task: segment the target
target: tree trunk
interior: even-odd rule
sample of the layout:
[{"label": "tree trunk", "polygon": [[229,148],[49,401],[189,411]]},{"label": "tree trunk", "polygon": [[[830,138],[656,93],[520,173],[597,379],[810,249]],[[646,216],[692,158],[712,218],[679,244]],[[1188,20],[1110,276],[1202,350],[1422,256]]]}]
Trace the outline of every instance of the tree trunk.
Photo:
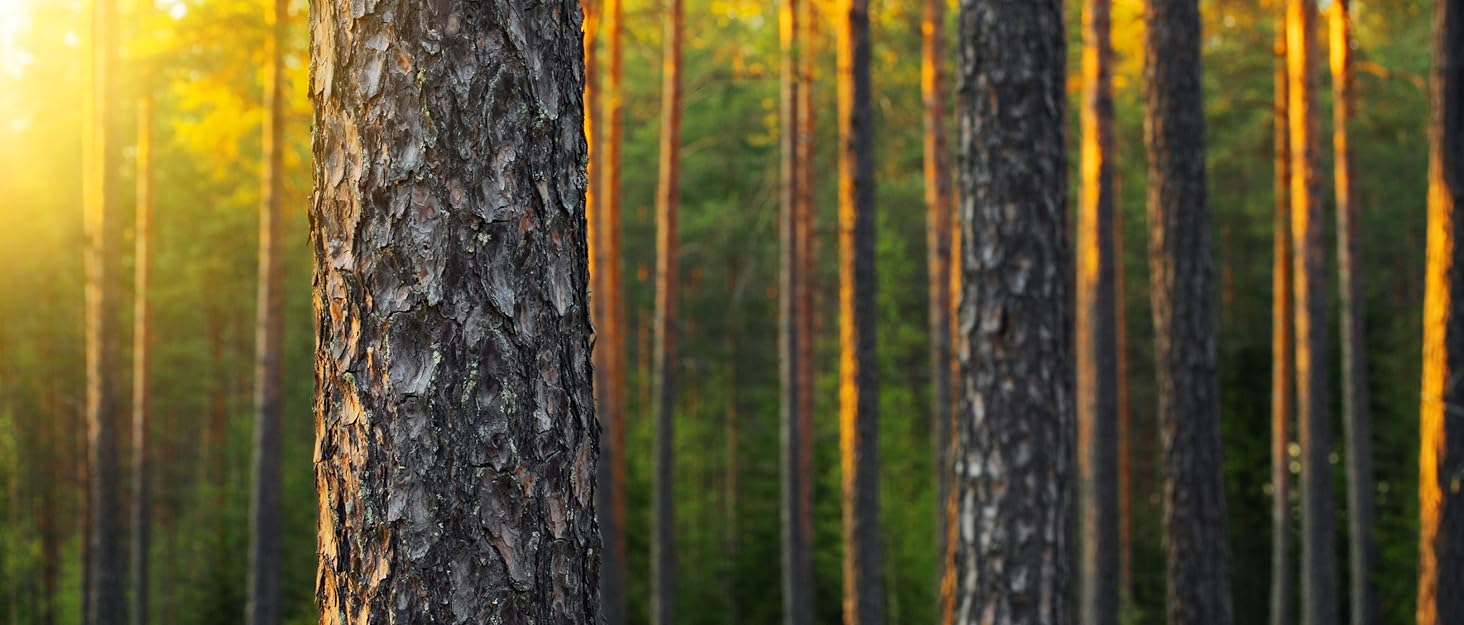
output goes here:
[{"label": "tree trunk", "polygon": [[801,503],[801,532],[807,541],[804,568],[809,619],[814,619],[815,587],[812,561],[814,548],[814,485],[817,479],[814,464],[814,418],[815,352],[814,301],[813,297],[815,264],[814,201],[813,193],[815,158],[813,145],[815,132],[813,93],[814,88],[815,42],[818,35],[814,1],[804,0],[799,5],[804,11],[798,22],[798,72],[795,174],[796,182],[794,248],[798,255],[797,277],[794,291],[796,299],[797,362],[800,366],[794,383],[798,389],[798,427],[800,432],[797,471],[801,477],[798,493]]},{"label": "tree trunk", "polygon": [[316,482],[319,504],[317,597],[324,625],[489,621],[506,624],[599,622],[598,571],[600,540],[594,507],[598,428],[593,411],[584,188],[581,13],[575,0],[538,3],[381,0],[366,6],[314,0],[311,95],[315,103],[315,190],[311,211],[316,323]]},{"label": "tree trunk", "polygon": [[839,195],[840,441],[842,481],[844,625],[880,625],[884,623],[882,538],[879,517],[878,400],[876,344],[875,193],[874,138],[870,66],[870,44],[868,0],[841,0],[836,10],[839,134]]},{"label": "tree trunk", "polygon": [[1342,373],[1343,421],[1348,474],[1347,507],[1351,526],[1348,536],[1350,563],[1350,611],[1352,625],[1375,625],[1378,621],[1378,608],[1372,579],[1378,559],[1373,533],[1376,519],[1366,359],[1366,334],[1357,224],[1359,212],[1353,191],[1352,156],[1349,144],[1349,125],[1353,116],[1350,21],[1348,0],[1335,0],[1330,15],[1330,65],[1332,74],[1334,170],[1336,201]]},{"label": "tree trunk", "polygon": [[1112,60],[1110,0],[1086,0],[1083,5],[1083,27],[1081,130],[1081,185],[1077,240],[1077,313],[1076,336],[1079,516],[1080,520],[1080,586],[1078,614],[1085,625],[1118,625],[1118,564],[1117,384],[1116,371],[1114,217],[1114,110],[1111,82]]},{"label": "tree trunk", "polygon": [[152,177],[152,122],[153,108],[151,95],[144,95],[138,102],[138,133],[136,151],[136,212],[134,266],[133,373],[132,418],[134,452],[133,531],[132,541],[133,625],[149,625],[149,569],[151,513],[149,429],[151,356],[149,346],[151,341],[150,308]]},{"label": "tree trunk", "polygon": [[674,418],[678,266],[677,228],[679,199],[682,30],[682,0],[664,0],[661,127],[658,183],[656,201],[656,273],[653,370],[656,418],[653,493],[652,574],[651,625],[670,625],[674,623],[676,565],[673,488],[674,460]]},{"label": "tree trunk", "polygon": [[1296,393],[1299,443],[1302,455],[1300,483],[1301,505],[1301,612],[1303,625],[1327,625],[1336,622],[1336,592],[1332,476],[1328,458],[1333,444],[1327,385],[1326,291],[1324,279],[1323,206],[1319,196],[1320,147],[1317,133],[1315,3],[1308,0],[1287,0],[1288,111],[1291,170],[1291,201],[1290,205],[1295,325]]},{"label": "tree trunk", "polygon": [[1215,274],[1205,176],[1205,135],[1201,88],[1199,7],[1197,0],[1149,0],[1146,55],[1149,245],[1159,419],[1165,468],[1162,502],[1167,568],[1167,612],[1170,625],[1229,625],[1232,616],[1226,540],[1226,520],[1220,426]]},{"label": "tree trunk", "polygon": [[[1118,516],[1118,585],[1120,621],[1124,621],[1124,615],[1133,614],[1136,607],[1134,595],[1132,526],[1133,512],[1132,445],[1133,434],[1129,404],[1127,315],[1126,308],[1125,253],[1123,210],[1115,207],[1113,214],[1113,228],[1114,290],[1116,406]],[[1115,171],[1114,196],[1118,198],[1119,186]]]},{"label": "tree trunk", "polygon": [[1288,122],[1288,81],[1286,65],[1286,39],[1284,27],[1278,27],[1276,38],[1276,63],[1273,118],[1275,209],[1272,308],[1271,460],[1272,508],[1272,542],[1270,616],[1270,625],[1290,625],[1294,616],[1292,566],[1290,562],[1291,528],[1290,514],[1291,486],[1289,448],[1292,438],[1291,431],[1293,396],[1295,377],[1291,270],[1290,219],[1290,152]]},{"label": "tree trunk", "polygon": [[1464,0],[1440,0],[1435,8],[1433,73],[1431,99],[1427,261],[1420,431],[1420,537],[1418,593],[1416,618],[1418,625],[1440,625],[1464,622],[1464,566],[1464,488],[1464,415],[1454,408],[1464,403],[1464,386],[1456,383],[1464,364],[1464,316],[1455,303],[1464,300],[1464,263],[1461,259],[1464,222],[1458,208],[1464,201]]},{"label": "tree trunk", "polygon": [[962,0],[960,9],[960,53],[959,110],[962,131],[959,173],[962,290],[958,347],[962,373],[952,485],[960,501],[955,624],[1074,623],[1070,595],[1070,507],[1073,418],[1071,259],[1067,233],[1067,160],[1064,153],[1065,53],[1061,1]]},{"label": "tree trunk", "polygon": [[84,183],[86,250],[84,258],[85,275],[86,413],[88,427],[89,557],[89,587],[86,596],[86,621],[92,625],[110,625],[126,621],[125,578],[119,522],[120,515],[117,399],[118,343],[115,313],[118,304],[120,215],[117,204],[117,141],[110,108],[114,101],[117,36],[117,12],[114,0],[95,0],[92,6],[91,78],[93,82],[87,106],[89,125]]}]

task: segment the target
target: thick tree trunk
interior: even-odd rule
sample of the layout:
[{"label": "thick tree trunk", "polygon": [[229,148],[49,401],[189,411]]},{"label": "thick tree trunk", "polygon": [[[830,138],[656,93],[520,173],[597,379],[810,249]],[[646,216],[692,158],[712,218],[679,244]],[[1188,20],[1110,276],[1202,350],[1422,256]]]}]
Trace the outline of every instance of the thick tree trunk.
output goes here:
[{"label": "thick tree trunk", "polygon": [[1272,546],[1270,598],[1270,625],[1291,625],[1294,610],[1290,556],[1291,544],[1290,512],[1291,486],[1289,448],[1291,438],[1293,394],[1295,379],[1291,268],[1290,219],[1290,152],[1288,122],[1288,79],[1286,65],[1286,39],[1283,21],[1276,34],[1276,64],[1273,113],[1275,207],[1272,310],[1271,456],[1272,512]]},{"label": "thick tree trunk", "polygon": [[1352,155],[1349,143],[1349,125],[1353,116],[1350,21],[1348,0],[1335,0],[1330,13],[1330,66],[1332,75],[1334,170],[1336,201],[1342,373],[1343,421],[1348,474],[1347,507],[1351,525],[1349,535],[1351,625],[1375,625],[1378,621],[1378,607],[1372,578],[1378,559],[1373,533],[1375,524],[1374,488],[1366,351],[1363,295],[1357,226],[1359,212],[1353,191]]},{"label": "thick tree trunk", "polygon": [[1320,148],[1317,130],[1315,4],[1309,0],[1287,0],[1288,111],[1291,170],[1291,201],[1290,205],[1295,326],[1296,392],[1299,443],[1301,450],[1301,621],[1303,625],[1327,625],[1337,622],[1332,473],[1328,459],[1332,444],[1331,417],[1328,403],[1327,366],[1325,255],[1323,244],[1323,204],[1320,198]]},{"label": "thick tree trunk", "polygon": [[120,524],[120,465],[118,456],[117,401],[118,342],[115,315],[118,299],[120,215],[117,205],[117,140],[110,113],[114,97],[117,37],[117,12],[114,0],[95,0],[92,5],[91,84],[87,106],[89,128],[84,183],[86,251],[84,258],[85,275],[86,415],[88,428],[88,579],[85,612],[90,625],[112,625],[126,621],[125,579]]},{"label": "thick tree trunk", "polygon": [[151,340],[150,307],[152,181],[152,122],[153,108],[151,95],[144,95],[138,102],[138,134],[136,148],[136,201],[134,265],[133,377],[132,417],[134,457],[132,561],[133,609],[131,621],[133,625],[149,625],[149,564],[151,519],[149,427],[150,399],[150,344]]},{"label": "thick tree trunk", "polygon": [[675,375],[679,252],[677,242],[679,200],[682,31],[682,0],[664,0],[661,123],[658,186],[656,200],[656,273],[653,368],[656,418],[653,488],[652,579],[651,625],[670,625],[674,623],[676,568],[673,474]]},{"label": "thick tree trunk", "polygon": [[1070,592],[1071,548],[1069,519],[1074,426],[1071,258],[1067,233],[1067,160],[1064,153],[1065,49],[1061,1],[962,0],[960,7],[960,48],[959,112],[962,131],[959,173],[962,290],[958,347],[962,376],[951,487],[960,500],[955,624],[1074,623]]},{"label": "thick tree trunk", "polygon": [[1220,429],[1215,272],[1206,193],[1204,116],[1202,107],[1199,8],[1197,0],[1149,0],[1146,55],[1149,245],[1159,419],[1165,464],[1162,502],[1167,568],[1167,612],[1170,625],[1229,625],[1232,616],[1226,540],[1226,523]]},{"label": "thick tree trunk", "polygon": [[489,621],[497,623],[599,623],[599,535],[595,511],[596,424],[592,399],[584,181],[581,12],[575,0],[542,3],[382,0],[368,6],[313,0],[312,95],[315,105],[315,191],[311,212],[317,342],[316,477],[319,506],[317,597],[323,625]]},{"label": "thick tree trunk", "polygon": [[1464,218],[1459,208],[1464,202],[1464,0],[1441,0],[1436,4],[1431,100],[1427,259],[1420,429],[1420,538],[1418,595],[1416,611],[1417,625],[1445,625],[1464,621],[1464,545],[1464,489],[1460,488],[1464,467],[1464,417],[1455,407],[1464,405],[1464,386],[1456,382],[1464,366],[1464,314],[1457,305],[1464,300],[1464,259]]},{"label": "thick tree trunk", "polygon": [[844,621],[846,625],[880,625],[884,623],[882,538],[879,519],[878,402],[875,313],[876,276],[875,263],[875,181],[873,115],[870,70],[870,41],[868,0],[840,0],[833,18],[837,34],[839,145],[839,229],[840,407],[839,411],[842,490]]},{"label": "thick tree trunk", "polygon": [[1083,5],[1081,186],[1078,212],[1076,289],[1077,313],[1076,333],[1078,466],[1078,515],[1080,519],[1079,621],[1087,625],[1118,625],[1118,565],[1117,382],[1116,373],[1114,216],[1115,212],[1113,102],[1111,79],[1113,53],[1110,30],[1111,0],[1086,0]]}]

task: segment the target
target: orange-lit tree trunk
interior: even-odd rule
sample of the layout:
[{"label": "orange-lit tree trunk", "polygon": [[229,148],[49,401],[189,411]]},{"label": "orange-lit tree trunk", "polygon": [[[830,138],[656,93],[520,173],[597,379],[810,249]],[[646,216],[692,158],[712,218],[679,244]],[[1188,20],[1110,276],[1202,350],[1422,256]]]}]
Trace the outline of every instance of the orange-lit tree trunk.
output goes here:
[{"label": "orange-lit tree trunk", "polygon": [[1086,0],[1083,5],[1082,31],[1081,174],[1076,245],[1076,322],[1078,503],[1080,524],[1079,621],[1087,625],[1117,625],[1119,616],[1118,569],[1117,379],[1116,372],[1114,217],[1115,212],[1113,103],[1111,77],[1113,53],[1110,30],[1111,0]]},{"label": "orange-lit tree trunk", "polygon": [[833,17],[837,35],[837,62],[839,137],[839,236],[840,404],[839,411],[842,490],[844,625],[881,625],[884,621],[882,540],[879,521],[878,398],[875,317],[876,270],[875,265],[875,181],[873,115],[870,76],[870,40],[868,0],[840,0]]},{"label": "orange-lit tree trunk", "polygon": [[1328,405],[1326,316],[1327,300],[1324,277],[1323,206],[1320,197],[1320,148],[1317,130],[1315,2],[1308,0],[1287,0],[1288,111],[1291,170],[1291,220],[1298,439],[1302,457],[1300,482],[1301,510],[1301,622],[1305,625],[1324,625],[1336,622],[1336,589],[1332,476],[1328,459],[1332,444],[1331,419]]},{"label": "orange-lit tree trunk", "polygon": [[1353,117],[1353,106],[1349,0],[1334,0],[1330,14],[1330,67],[1332,76],[1334,169],[1336,202],[1342,374],[1343,424],[1348,476],[1347,485],[1348,517],[1351,523],[1348,535],[1350,570],[1350,612],[1352,625],[1375,625],[1378,621],[1378,608],[1372,579],[1377,563],[1377,550],[1373,535],[1375,518],[1373,469],[1365,342],[1366,334],[1357,224],[1359,212],[1353,191],[1352,153],[1349,143],[1349,126]]},{"label": "orange-lit tree trunk", "polygon": [[1226,544],[1226,516],[1221,449],[1215,275],[1205,173],[1205,133],[1200,74],[1200,17],[1198,0],[1149,0],[1145,58],[1147,117],[1149,255],[1154,328],[1158,406],[1165,466],[1162,502],[1167,568],[1167,612],[1170,625],[1229,625],[1232,615]]},{"label": "orange-lit tree trunk", "polygon": [[138,132],[136,146],[136,202],[134,252],[133,376],[132,417],[134,460],[132,539],[132,625],[147,625],[149,621],[149,564],[151,523],[149,425],[150,401],[150,355],[151,328],[150,324],[151,232],[153,155],[152,140],[153,108],[151,96],[145,94],[138,102]]},{"label": "orange-lit tree trunk", "polygon": [[283,178],[283,48],[287,39],[287,0],[272,0],[266,22],[271,28],[264,94],[261,199],[259,230],[258,275],[255,332],[255,424],[253,456],[253,487],[250,509],[250,541],[246,625],[278,625],[281,617],[279,577],[281,573],[282,438],[282,287],[283,203],[281,199]]},{"label": "orange-lit tree trunk", "polygon": [[1276,55],[1273,111],[1275,220],[1273,266],[1272,320],[1271,446],[1272,522],[1272,556],[1270,568],[1270,625],[1290,625],[1293,619],[1293,588],[1290,559],[1291,542],[1290,513],[1291,486],[1289,450],[1295,377],[1291,269],[1290,208],[1290,155],[1288,111],[1288,82],[1286,59],[1286,38],[1283,12],[1276,36]]},{"label": "orange-lit tree trunk", "polygon": [[125,576],[119,516],[121,511],[119,494],[120,476],[117,392],[118,339],[114,314],[118,303],[120,215],[117,204],[117,141],[111,118],[116,84],[117,12],[114,0],[93,0],[91,8],[91,85],[87,102],[88,126],[83,184],[86,248],[84,257],[85,279],[86,411],[89,461],[88,578],[85,612],[90,625],[116,625],[126,621]]},{"label": "orange-lit tree trunk", "polygon": [[[575,0],[534,3],[386,0],[365,5],[313,0],[312,95],[315,104],[314,191],[311,209],[316,340],[316,487],[319,507],[317,596],[322,625],[451,622],[599,624],[598,562],[601,556],[594,477],[599,448],[592,385],[585,206],[581,11]],[[432,138],[455,149],[418,150]]]},{"label": "orange-lit tree trunk", "polygon": [[962,291],[958,345],[962,374],[951,487],[960,502],[954,623],[962,625],[1068,624],[1075,621],[1070,592],[1072,558],[1069,520],[1073,442],[1072,266],[1067,231],[1067,163],[1063,142],[1065,55],[1062,3],[1058,0],[964,0],[959,15],[960,210]]},{"label": "orange-lit tree trunk", "polygon": [[658,182],[656,200],[656,278],[654,324],[655,447],[653,477],[652,576],[651,625],[672,625],[674,618],[676,571],[672,476],[674,472],[674,417],[678,267],[677,229],[679,202],[682,42],[683,0],[664,0],[661,126]]},{"label": "orange-lit tree trunk", "polygon": [[1464,314],[1458,307],[1464,296],[1464,246],[1464,217],[1459,210],[1464,201],[1464,0],[1440,0],[1435,7],[1433,75],[1431,97],[1427,259],[1420,424],[1420,469],[1419,492],[1420,525],[1419,572],[1416,618],[1418,625],[1443,625],[1464,622],[1464,544],[1464,489],[1460,488],[1464,466],[1464,415],[1455,408],[1464,404],[1464,386],[1456,382],[1464,368]]}]

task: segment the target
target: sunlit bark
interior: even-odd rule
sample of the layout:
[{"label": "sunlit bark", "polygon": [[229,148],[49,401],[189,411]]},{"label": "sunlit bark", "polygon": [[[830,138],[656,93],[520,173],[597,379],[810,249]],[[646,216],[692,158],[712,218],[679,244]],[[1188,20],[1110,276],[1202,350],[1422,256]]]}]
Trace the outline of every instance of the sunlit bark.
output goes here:
[{"label": "sunlit bark", "polygon": [[1295,380],[1291,266],[1290,210],[1290,148],[1286,38],[1283,13],[1279,17],[1277,30],[1273,112],[1275,222],[1273,263],[1271,419],[1272,553],[1270,568],[1270,625],[1289,625],[1293,620],[1293,585],[1290,560],[1291,542],[1290,512],[1291,486],[1289,448],[1291,432],[1293,393]]},{"label": "sunlit bark", "polygon": [[678,217],[680,190],[680,138],[682,91],[683,0],[664,0],[663,28],[660,143],[658,184],[656,194],[656,275],[653,359],[655,434],[651,571],[651,625],[671,625],[675,622],[676,580],[675,523],[673,493],[674,457],[674,412],[677,353],[677,306],[679,279]]}]

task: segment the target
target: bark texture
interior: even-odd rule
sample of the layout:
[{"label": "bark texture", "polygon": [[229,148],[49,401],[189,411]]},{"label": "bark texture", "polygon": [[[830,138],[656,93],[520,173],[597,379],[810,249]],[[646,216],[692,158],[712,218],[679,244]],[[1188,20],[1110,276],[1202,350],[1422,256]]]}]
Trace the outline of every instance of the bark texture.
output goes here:
[{"label": "bark texture", "polygon": [[264,94],[261,199],[259,229],[258,278],[255,329],[255,425],[253,453],[253,487],[250,509],[250,542],[246,625],[279,625],[281,618],[281,590],[278,582],[281,572],[282,441],[282,275],[283,209],[281,196],[283,183],[283,48],[287,39],[287,0],[272,0],[265,20],[271,28]]},{"label": "bark texture", "polygon": [[961,0],[959,20],[960,209],[962,289],[958,349],[962,373],[952,483],[959,501],[954,622],[962,625],[1065,624],[1075,622],[1070,585],[1072,561],[1070,523],[1074,434],[1072,269],[1067,230],[1067,160],[1064,153],[1065,53],[1061,1]]},{"label": "bark texture", "polygon": [[675,622],[676,582],[675,522],[673,497],[675,378],[679,251],[677,241],[679,203],[682,37],[683,0],[664,0],[661,123],[658,182],[656,200],[656,277],[654,327],[655,445],[653,486],[652,569],[651,625],[671,625]]},{"label": "bark texture", "polygon": [[132,432],[134,472],[132,511],[132,625],[147,625],[149,621],[149,569],[151,513],[150,486],[149,415],[151,406],[150,377],[151,309],[150,305],[152,180],[152,128],[153,104],[150,95],[144,95],[138,102],[138,130],[136,146],[136,207],[134,231],[134,276]]},{"label": "bark texture", "polygon": [[1442,625],[1464,622],[1464,543],[1464,415],[1454,407],[1464,405],[1464,386],[1456,382],[1464,366],[1464,312],[1457,307],[1464,301],[1464,245],[1464,215],[1459,214],[1464,201],[1464,0],[1441,0],[1435,7],[1433,77],[1431,88],[1430,153],[1428,204],[1428,232],[1420,432],[1420,541],[1418,594],[1416,618],[1418,625]]},{"label": "bark texture", "polygon": [[1286,36],[1283,15],[1276,34],[1276,63],[1273,112],[1275,210],[1272,309],[1271,456],[1272,513],[1272,545],[1270,597],[1270,625],[1290,625],[1294,618],[1293,582],[1291,572],[1291,484],[1289,446],[1291,441],[1293,394],[1295,381],[1291,265],[1290,214],[1290,153],[1288,121],[1288,79],[1286,65]]},{"label": "bark texture", "polygon": [[876,276],[875,263],[875,173],[868,0],[841,0],[833,17],[837,36],[839,138],[838,226],[839,248],[840,439],[843,542],[843,616],[845,625],[880,625],[884,622],[882,537],[879,520],[878,391],[875,315]]},{"label": "bark texture", "polygon": [[1111,78],[1113,55],[1110,30],[1111,0],[1086,0],[1083,5],[1082,30],[1081,183],[1078,212],[1076,289],[1077,313],[1076,331],[1078,467],[1078,516],[1080,520],[1079,600],[1078,613],[1085,625],[1117,625],[1119,616],[1118,571],[1117,387],[1116,370],[1114,216],[1115,212],[1113,102]]},{"label": "bark texture", "polygon": [[120,486],[118,390],[119,350],[115,314],[119,300],[120,212],[117,204],[118,182],[118,143],[111,108],[115,98],[118,17],[115,0],[94,0],[91,6],[91,87],[86,105],[88,123],[83,184],[85,251],[83,262],[85,274],[84,302],[88,491],[85,620],[92,625],[120,624],[127,620],[124,560],[120,523]]},{"label": "bark texture", "polygon": [[315,193],[311,209],[316,324],[316,472],[319,512],[317,597],[323,625],[409,623],[599,623],[600,540],[595,511],[597,435],[591,384],[582,84],[581,12],[575,0],[555,0],[528,5],[507,0],[349,3],[313,0],[311,95],[315,103]]},{"label": "bark texture", "polygon": [[1167,614],[1170,625],[1229,625],[1232,616],[1226,540],[1226,523],[1220,431],[1216,285],[1206,184],[1204,118],[1202,104],[1199,7],[1197,0],[1149,0],[1145,68],[1147,83],[1146,141],[1148,154],[1148,207],[1151,296],[1155,333],[1156,380],[1165,472],[1162,497],[1164,536],[1167,564]]}]

